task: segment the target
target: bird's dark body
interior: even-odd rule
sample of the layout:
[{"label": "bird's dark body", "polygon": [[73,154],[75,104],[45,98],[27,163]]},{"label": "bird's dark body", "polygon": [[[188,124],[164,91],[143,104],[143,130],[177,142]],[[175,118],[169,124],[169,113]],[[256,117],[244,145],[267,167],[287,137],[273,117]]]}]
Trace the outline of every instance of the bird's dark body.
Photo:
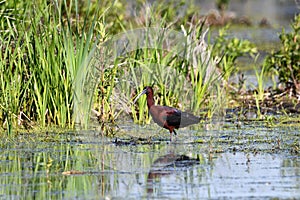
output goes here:
[{"label": "bird's dark body", "polygon": [[193,115],[168,106],[151,106],[150,110],[150,114],[152,117],[155,123],[159,124],[158,125],[171,131],[172,130],[188,126],[194,124],[199,123],[200,119],[197,117]]},{"label": "bird's dark body", "polygon": [[172,141],[172,132],[176,133],[174,129],[176,129],[198,123],[200,122],[200,118],[195,116],[192,114],[185,112],[183,112],[177,109],[167,106],[154,105],[153,92],[152,88],[148,86],[144,88],[144,90],[136,97],[135,101],[143,94],[147,94],[147,104],[150,114],[152,117],[155,123],[156,123],[160,126],[169,130],[170,132],[170,138]]}]

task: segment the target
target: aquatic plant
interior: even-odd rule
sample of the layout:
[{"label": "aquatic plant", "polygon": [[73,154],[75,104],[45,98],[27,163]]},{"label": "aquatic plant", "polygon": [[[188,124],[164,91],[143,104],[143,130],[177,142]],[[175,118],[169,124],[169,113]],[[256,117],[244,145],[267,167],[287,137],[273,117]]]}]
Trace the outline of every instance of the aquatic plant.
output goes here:
[{"label": "aquatic plant", "polygon": [[257,53],[257,49],[255,45],[249,41],[247,40],[243,40],[233,37],[235,38],[230,38],[229,39],[227,29],[228,31],[229,26],[225,26],[227,27],[224,27],[219,30],[219,34],[215,40],[212,51],[213,55],[213,56],[217,56],[222,59],[218,65],[224,75],[224,79],[227,81],[230,76],[234,73],[238,71],[237,67],[236,66],[236,59],[242,56],[249,55],[253,58],[255,57]]},{"label": "aquatic plant", "polygon": [[278,71],[278,77],[280,82],[285,84],[288,87],[293,86],[295,94],[300,95],[300,81],[299,83],[300,77],[300,14],[296,15],[292,24],[291,25],[292,31],[287,34],[283,28],[279,38],[281,42],[280,50],[272,53],[271,55],[267,57],[265,61],[267,67],[269,71],[274,70]]},{"label": "aquatic plant", "polygon": [[[168,37],[169,32],[163,29],[159,35],[161,40],[156,43],[149,48],[143,49],[139,48],[133,53],[134,59],[128,59],[128,63],[132,72],[132,77],[135,87],[139,89],[137,92],[141,91],[145,85],[151,85],[155,87],[156,104],[172,106],[185,110],[191,110],[195,113],[200,113],[200,109],[206,107],[210,110],[211,116],[214,111],[211,106],[209,98],[211,94],[217,95],[217,93],[209,92],[214,90],[216,85],[221,84],[218,81],[221,75],[217,72],[215,61],[210,52],[210,48],[204,40],[206,34],[202,32],[203,24],[199,26],[192,26],[187,30],[182,27],[183,34],[179,32],[172,32],[172,34],[177,34],[178,37],[175,44],[183,42],[184,45],[180,48],[176,46],[163,47],[162,44],[173,44]],[[149,122],[149,118],[145,100],[145,98],[138,102],[138,113],[133,106],[132,115],[135,122]]]},{"label": "aquatic plant", "polygon": [[[33,123],[38,123],[38,126],[46,127],[51,124],[55,124],[61,127],[71,127],[75,124],[72,118],[74,92],[73,83],[76,78],[78,68],[82,64],[91,46],[93,30],[95,26],[92,21],[81,23],[79,18],[73,21],[72,4],[68,9],[64,3],[52,2],[53,3],[40,2],[36,4],[32,2],[15,2],[15,5],[10,2],[4,2],[5,10],[2,14],[1,18],[6,20],[1,22],[1,29],[6,31],[1,36],[1,44],[2,55],[0,59],[1,64],[0,67],[1,72],[0,79],[1,84],[0,93],[0,108],[1,121],[6,128],[10,133],[11,127],[15,127],[19,124],[29,128]],[[24,13],[15,13],[21,9]],[[85,12],[87,17],[88,11]]]}]

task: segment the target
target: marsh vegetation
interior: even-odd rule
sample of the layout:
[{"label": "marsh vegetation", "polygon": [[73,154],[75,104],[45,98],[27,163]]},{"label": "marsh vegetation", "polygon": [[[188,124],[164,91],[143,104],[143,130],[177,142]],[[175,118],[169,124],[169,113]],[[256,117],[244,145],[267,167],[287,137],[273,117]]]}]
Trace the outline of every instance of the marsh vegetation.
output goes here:
[{"label": "marsh vegetation", "polygon": [[[136,106],[131,103],[132,97],[146,85],[153,85],[157,92],[157,104],[168,105],[191,111],[198,115],[203,114],[209,121],[215,114],[221,115],[225,108],[254,108],[258,113],[259,118],[264,118],[264,110],[276,108],[283,113],[298,112],[299,85],[298,81],[299,61],[299,16],[295,16],[291,33],[283,32],[280,37],[283,46],[267,57],[265,62],[253,64],[256,70],[257,82],[252,89],[245,89],[245,78],[242,74],[235,86],[228,79],[238,73],[237,60],[243,56],[250,56],[254,61],[259,55],[257,46],[247,40],[228,37],[227,28],[220,28],[216,37],[211,38],[211,32],[205,19],[197,10],[197,6],[182,2],[169,5],[154,3],[150,7],[142,3],[137,3],[133,14],[125,7],[129,5],[124,2],[112,3],[103,1],[99,7],[97,3],[72,1],[68,3],[55,1],[34,3],[4,1],[1,16],[1,52],[1,117],[2,131],[11,134],[13,130],[54,127],[74,128],[76,124],[75,107],[82,98],[89,98],[81,106],[88,110],[93,110],[105,134],[109,135],[111,131],[106,131],[106,124],[116,123],[119,119],[130,118],[136,123],[150,123],[144,100]],[[146,44],[139,44],[132,50],[111,58],[109,53],[101,54],[104,48],[114,48],[108,43],[117,38],[116,33],[125,33],[138,28],[142,28],[153,32],[158,31],[161,40]],[[263,79],[268,73],[278,74],[278,80],[271,89],[266,88]],[[180,50],[168,35],[170,29],[178,36],[175,38],[185,43]],[[92,76],[83,70],[93,68]],[[277,87],[279,82],[283,84],[282,88]],[[86,111],[85,115],[90,115],[90,111]],[[150,30],[153,26],[157,30]],[[227,6],[217,6],[223,8]]]}]

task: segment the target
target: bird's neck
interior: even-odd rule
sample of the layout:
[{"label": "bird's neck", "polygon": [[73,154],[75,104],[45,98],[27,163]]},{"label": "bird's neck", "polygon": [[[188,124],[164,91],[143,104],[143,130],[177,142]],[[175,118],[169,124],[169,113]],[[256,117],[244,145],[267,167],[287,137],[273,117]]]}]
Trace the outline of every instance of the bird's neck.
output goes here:
[{"label": "bird's neck", "polygon": [[149,95],[147,97],[147,105],[149,109],[154,105],[154,100],[153,96]]}]

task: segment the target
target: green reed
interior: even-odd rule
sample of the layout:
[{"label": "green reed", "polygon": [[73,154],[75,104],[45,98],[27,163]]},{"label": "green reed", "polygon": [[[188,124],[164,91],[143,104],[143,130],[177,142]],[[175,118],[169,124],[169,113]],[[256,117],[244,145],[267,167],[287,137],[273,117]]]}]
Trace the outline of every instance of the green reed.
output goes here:
[{"label": "green reed", "polygon": [[265,65],[263,65],[260,71],[260,73],[256,67],[255,69],[255,73],[257,81],[257,85],[256,90],[257,93],[256,96],[258,99],[258,101],[262,101],[264,100],[265,88],[265,80],[264,80],[266,76],[266,69]]},{"label": "green reed", "polygon": [[[1,17],[7,19],[6,23],[1,23],[1,29],[6,31],[1,36],[1,46],[4,52],[0,59],[1,80],[0,97],[0,115],[3,116],[2,121],[9,132],[12,126],[31,124],[35,122],[44,128],[50,124],[55,124],[61,127],[72,127],[74,123],[72,116],[73,111],[74,87],[74,81],[78,74],[78,70],[83,64],[92,46],[93,34],[95,24],[93,20],[81,22],[76,17],[74,22],[73,14],[78,12],[75,5],[74,10],[68,9],[64,2],[55,2],[49,3],[43,2],[33,3],[27,2],[11,4],[4,2],[6,13]],[[88,9],[85,14],[85,20],[89,17],[93,19],[98,18],[95,16],[90,17]],[[16,10],[23,7],[23,14],[16,14]],[[72,2],[77,5],[77,1]],[[86,8],[90,8],[89,3]]]},{"label": "green reed", "polygon": [[[187,43],[184,48],[176,46],[165,48],[164,41],[160,39],[156,40],[151,48],[137,49],[114,60],[110,58],[110,54],[100,54],[106,41],[111,37],[105,24],[107,12],[115,13],[115,7],[98,8],[89,1],[82,10],[77,1],[71,1],[68,6],[63,2],[40,2],[36,4],[27,2],[11,4],[5,4],[7,9],[16,18],[1,24],[3,30],[7,30],[1,37],[1,43],[4,53],[0,61],[2,74],[0,75],[1,87],[0,106],[3,126],[10,132],[12,127],[18,126],[27,128],[37,125],[44,127],[54,124],[63,127],[74,127],[75,123],[87,124],[93,108],[101,127],[115,122],[124,112],[128,114],[137,122],[141,123],[150,120],[146,106],[145,97],[138,101],[138,109],[131,103],[135,93],[139,92],[145,85],[153,85],[156,93],[155,100],[157,104],[173,106],[185,110],[198,110],[209,93],[209,86],[216,79],[211,77],[206,78],[205,71],[208,65],[204,63],[198,58],[198,64],[192,63],[194,58],[192,52],[197,46],[197,37],[201,36],[203,23],[197,30],[196,25],[185,31],[185,39],[189,37],[191,41],[179,41]],[[162,15],[161,20],[157,20],[151,12],[146,20],[146,27],[156,24],[160,30],[170,25],[166,15]],[[17,15],[15,10],[20,7],[25,8],[23,13]],[[162,30],[160,37],[164,39],[166,33]],[[125,28],[125,21],[120,21],[120,26]]]},{"label": "green reed", "polygon": [[[156,104],[172,106],[185,110],[191,110],[195,113],[200,113],[200,109],[209,106],[212,115],[214,104],[209,104],[207,100],[210,95],[220,95],[212,92],[220,82],[216,81],[222,76],[217,73],[215,62],[212,57],[208,46],[204,41],[205,36],[202,32],[202,28],[197,29],[195,25],[187,31],[185,39],[186,43],[184,49],[179,49],[175,46],[167,51],[163,49],[160,43],[156,43],[153,48],[143,49],[139,49],[129,56],[133,57],[127,60],[131,74],[133,85],[137,89],[136,93],[140,92],[144,86],[148,85],[153,86],[155,94],[154,100]],[[140,123],[144,122],[148,123],[150,119],[149,118],[147,106],[145,97],[143,97],[137,102],[137,107],[132,106],[131,110],[134,121]],[[164,38],[163,32],[160,37]],[[201,39],[199,39],[201,34],[203,34]],[[203,48],[203,44],[207,49]]]},{"label": "green reed", "polygon": [[[182,110],[189,110],[196,114],[201,113],[204,108],[209,110],[209,118],[216,111],[220,102],[225,102],[221,85],[232,73],[231,67],[237,57],[256,50],[250,44],[235,40],[226,41],[225,34],[221,33],[216,45],[204,43],[204,22],[199,24],[185,23],[189,17],[183,17],[175,22],[170,19],[175,13],[171,6],[166,7],[157,5],[147,9],[139,4],[140,11],[145,11],[145,15],[128,20],[125,10],[126,3],[122,2],[116,4],[105,1],[99,7],[99,2],[79,2],[74,0],[67,3],[55,1],[47,2],[4,2],[4,10],[1,14],[1,29],[5,31],[0,36],[0,43],[3,54],[0,59],[0,95],[0,120],[4,128],[10,133],[13,127],[29,128],[38,125],[44,127],[52,125],[73,128],[77,123],[86,129],[91,115],[91,109],[95,116],[96,126],[104,127],[113,124],[119,119],[132,118],[134,122],[141,123],[150,121],[145,97],[141,98],[136,105],[132,104],[133,97],[147,85],[153,86],[155,91],[155,100],[156,104],[173,106]],[[137,26],[147,28],[156,27],[158,36],[156,40],[145,39],[145,44],[115,57],[113,50],[106,42],[116,37],[115,33],[122,30],[131,37],[128,28],[133,29]],[[175,43],[167,43],[173,38],[168,35],[168,30],[178,30],[173,32],[175,36],[182,34],[179,38],[174,37]],[[224,69],[216,69],[217,57],[223,58]]]}]

